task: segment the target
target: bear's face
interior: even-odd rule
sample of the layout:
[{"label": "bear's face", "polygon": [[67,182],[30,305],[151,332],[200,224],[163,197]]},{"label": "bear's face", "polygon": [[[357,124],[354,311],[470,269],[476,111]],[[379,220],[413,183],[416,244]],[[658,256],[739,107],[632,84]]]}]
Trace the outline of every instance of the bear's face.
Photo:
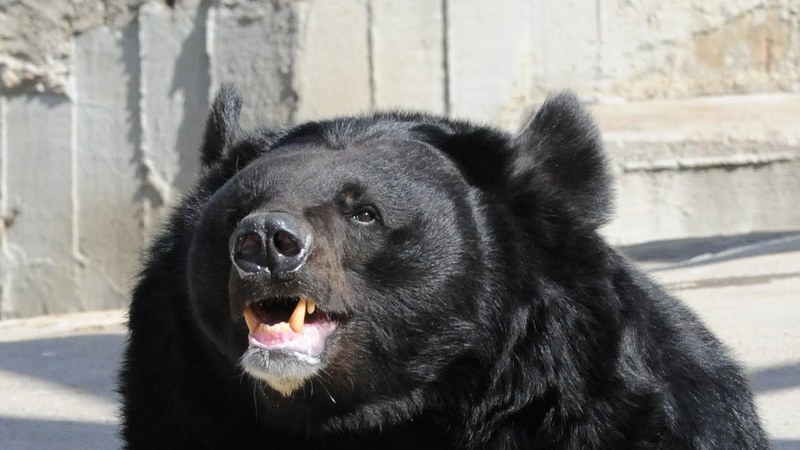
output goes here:
[{"label": "bear's face", "polygon": [[450,357],[477,344],[464,340],[464,331],[475,325],[477,305],[471,295],[481,263],[475,258],[480,244],[470,186],[454,163],[431,145],[410,139],[375,136],[336,150],[317,143],[289,141],[265,150],[212,194],[204,207],[192,239],[188,263],[190,295],[202,329],[230,359],[283,395],[308,395],[305,390],[294,393],[310,379],[324,387],[316,390],[334,397],[367,398],[410,389],[424,381],[421,366],[437,366],[445,353]]},{"label": "bear's face", "polygon": [[240,132],[237,122],[242,98],[229,86],[216,97],[208,122],[202,151],[203,175],[182,209],[168,243],[180,242],[175,251],[185,257],[189,303],[203,348],[210,342],[227,360],[225,368],[237,367],[269,388],[255,390],[273,414],[270,419],[291,426],[318,422],[328,429],[383,425],[405,421],[432,404],[468,394],[477,386],[492,382],[492,363],[511,344],[507,340],[525,334],[527,321],[537,314],[537,294],[551,276],[539,269],[541,249],[557,254],[558,240],[592,233],[607,218],[609,190],[605,161],[594,124],[573,95],[565,94],[549,99],[517,138],[486,127],[420,114],[392,113],[308,123],[281,131]]}]

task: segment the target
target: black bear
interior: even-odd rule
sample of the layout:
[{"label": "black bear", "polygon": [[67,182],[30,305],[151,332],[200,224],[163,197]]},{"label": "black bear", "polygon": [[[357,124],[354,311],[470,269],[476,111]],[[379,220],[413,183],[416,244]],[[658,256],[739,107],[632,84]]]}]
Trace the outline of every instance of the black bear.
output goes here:
[{"label": "black bear", "polygon": [[253,449],[258,448],[425,449],[764,449],[769,446],[755,413],[748,382],[721,344],[688,309],[663,291],[602,240],[596,231],[609,217],[611,198],[610,178],[596,125],[572,93],[551,96],[520,135],[514,137],[495,129],[423,114],[383,113],[307,123],[284,129],[239,130],[238,119],[242,101],[234,87],[224,86],[213,103],[200,156],[203,168],[196,186],[173,212],[149,251],[130,309],[128,342],[120,377],[124,441],[130,449]]}]

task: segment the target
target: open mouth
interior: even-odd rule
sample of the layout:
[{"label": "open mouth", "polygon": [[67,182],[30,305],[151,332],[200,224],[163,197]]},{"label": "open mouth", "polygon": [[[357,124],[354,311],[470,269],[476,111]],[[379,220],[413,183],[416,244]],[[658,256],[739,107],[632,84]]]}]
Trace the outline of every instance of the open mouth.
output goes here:
[{"label": "open mouth", "polygon": [[249,303],[245,306],[243,314],[249,330],[249,341],[251,346],[272,351],[281,351],[313,364],[319,362],[319,357],[325,348],[326,340],[337,326],[337,321],[332,319],[328,314],[318,308],[315,301],[306,297],[277,297]]}]

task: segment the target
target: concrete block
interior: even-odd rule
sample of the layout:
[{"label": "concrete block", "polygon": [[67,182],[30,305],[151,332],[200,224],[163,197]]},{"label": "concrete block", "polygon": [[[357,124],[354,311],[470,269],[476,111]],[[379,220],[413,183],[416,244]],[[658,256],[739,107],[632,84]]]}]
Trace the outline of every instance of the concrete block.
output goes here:
[{"label": "concrete block", "polygon": [[292,2],[254,2],[242,4],[235,2],[219,2],[209,9],[207,21],[207,41],[211,72],[211,88],[208,95],[212,96],[222,82],[235,82],[247,96],[241,118],[243,127],[251,127],[260,124],[291,124],[297,101],[297,95],[292,82],[295,72],[294,53],[298,23],[296,10]]},{"label": "concrete block", "polygon": [[294,122],[368,111],[371,107],[370,62],[368,35],[369,29],[367,0],[329,0],[320,2],[295,2],[298,23],[292,80],[297,102]]},{"label": "concrete block", "polygon": [[371,4],[372,18],[370,29],[373,48],[372,56],[373,68],[374,103],[377,108],[384,109],[401,108],[446,113],[446,97],[445,54],[443,0],[416,0],[399,3],[391,0],[374,0]]},{"label": "concrete block", "polygon": [[[101,27],[77,36],[74,43],[75,105],[76,134],[74,163],[75,181],[73,202],[76,208],[74,222],[77,242],[74,256],[81,267],[76,273],[82,310],[117,308],[127,304],[130,289],[142,243],[141,208],[139,197],[141,191],[139,151],[138,57],[137,28],[134,24],[122,30]],[[53,298],[51,302],[61,304],[61,299]]]},{"label": "concrete block", "polygon": [[596,105],[592,108],[600,124],[616,176],[616,219],[603,231],[616,244],[629,244],[647,241],[800,229],[800,177],[800,128],[796,125],[800,112],[800,95],[777,94],[676,100],[669,100]]},{"label": "concrete block", "polygon": [[480,0],[446,1],[446,31],[450,112],[454,116],[513,128],[514,123],[518,122],[517,111],[510,111],[509,106],[519,102],[514,100],[528,95],[532,88],[537,68],[543,64],[543,56],[539,50],[541,42],[537,41],[534,29],[541,25],[534,13],[543,1],[513,0],[502,2],[488,2]]},{"label": "concrete block", "polygon": [[3,150],[3,196],[4,238],[2,243],[3,261],[3,300],[0,318],[40,315],[52,312],[76,311],[81,308],[74,276],[75,248],[75,229],[74,218],[76,193],[74,181],[72,144],[73,128],[73,105],[65,96],[43,94],[38,95],[14,97],[6,99]]},{"label": "concrete block", "polygon": [[135,95],[140,95],[142,132],[141,141],[141,162],[147,195],[142,196],[147,212],[145,226],[149,234],[157,222],[163,206],[174,202],[178,194],[185,192],[192,186],[199,167],[199,152],[209,104],[208,99],[210,84],[208,56],[206,52],[206,28],[208,7],[197,1],[181,1],[170,8],[162,1],[151,1],[140,8],[138,34],[139,48],[141,82]]}]

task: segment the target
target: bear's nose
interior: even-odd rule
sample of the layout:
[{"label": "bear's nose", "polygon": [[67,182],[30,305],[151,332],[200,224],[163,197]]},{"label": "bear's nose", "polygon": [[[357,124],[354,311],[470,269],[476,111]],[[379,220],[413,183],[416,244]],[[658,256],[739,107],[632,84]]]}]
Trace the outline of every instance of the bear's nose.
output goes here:
[{"label": "bear's nose", "polygon": [[301,220],[288,213],[281,212],[251,213],[239,223],[230,240],[230,256],[232,261],[241,275],[247,275],[266,272],[270,272],[277,276],[286,275],[296,271],[304,264],[311,250],[312,236],[308,226]]}]

